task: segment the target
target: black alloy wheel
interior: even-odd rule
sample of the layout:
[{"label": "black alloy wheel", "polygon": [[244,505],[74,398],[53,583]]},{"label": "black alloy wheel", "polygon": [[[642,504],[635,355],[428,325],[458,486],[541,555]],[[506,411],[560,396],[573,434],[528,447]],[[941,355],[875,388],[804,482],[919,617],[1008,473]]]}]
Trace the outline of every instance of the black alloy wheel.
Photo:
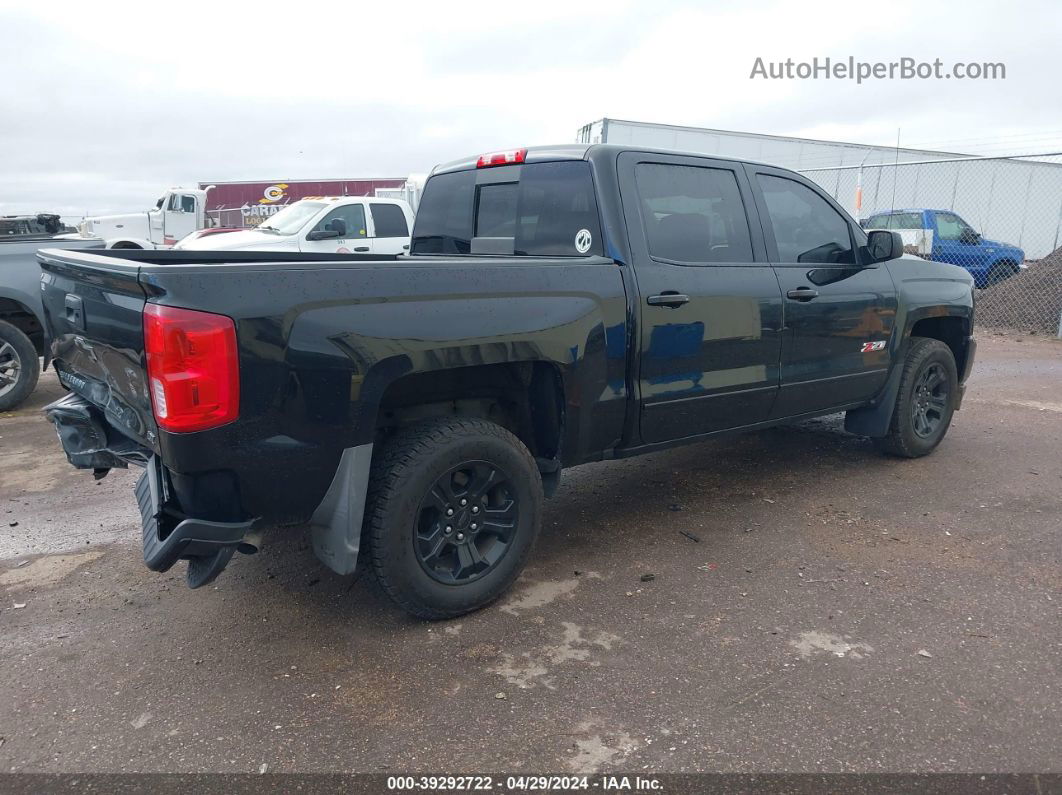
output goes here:
[{"label": "black alloy wheel", "polygon": [[463,585],[482,577],[498,564],[509,550],[519,519],[519,501],[508,474],[498,467],[485,461],[468,461],[455,466],[438,478],[421,502],[417,515],[414,540],[416,557],[426,572],[437,581],[451,585]]}]

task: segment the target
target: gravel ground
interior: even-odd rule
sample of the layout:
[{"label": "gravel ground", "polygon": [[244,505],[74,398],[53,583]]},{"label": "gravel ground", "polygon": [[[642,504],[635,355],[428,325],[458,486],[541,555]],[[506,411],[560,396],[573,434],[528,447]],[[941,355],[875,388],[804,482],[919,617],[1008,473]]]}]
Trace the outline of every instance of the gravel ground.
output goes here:
[{"label": "gravel ground", "polygon": [[334,576],[317,563],[302,532],[274,533],[260,555],[237,558],[213,587],[193,592],[183,587],[183,571],[154,575],[141,564],[131,473],[116,473],[99,483],[69,468],[38,408],[60,393],[50,374],[25,408],[0,416],[0,770],[63,772],[298,772],[791,771],[1062,771],[1062,342],[991,338],[983,340],[966,404],[937,454],[914,462],[882,458],[863,440],[843,434],[838,417],[572,470],[549,507],[534,563],[505,602],[456,621],[427,623],[405,617],[365,578]]},{"label": "gravel ground", "polygon": [[1058,332],[1062,310],[1062,249],[1058,249],[1043,259],[1030,262],[1027,269],[999,284],[977,292],[976,322],[979,327],[1008,329],[1055,336]]}]

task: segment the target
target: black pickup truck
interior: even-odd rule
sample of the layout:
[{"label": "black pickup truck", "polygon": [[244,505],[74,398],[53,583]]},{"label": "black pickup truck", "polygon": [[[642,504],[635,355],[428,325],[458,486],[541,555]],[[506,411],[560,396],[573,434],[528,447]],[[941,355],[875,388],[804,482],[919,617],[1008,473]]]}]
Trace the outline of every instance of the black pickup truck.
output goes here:
[{"label": "black pickup truck", "polygon": [[677,153],[598,145],[522,149],[458,161],[435,169],[425,187],[408,257],[220,252],[40,252],[51,360],[70,394],[47,409],[72,463],[103,476],[111,466],[145,465],[138,487],[146,565],[161,572],[185,558],[192,587],[212,581],[236,551],[254,552],[263,528],[308,524],[317,555],[340,575],[352,572],[360,554],[392,598],[416,616],[441,619],[479,608],[505,592],[528,559],[541,522],[543,497],[556,489],[563,468],[841,411],[849,431],[874,438],[887,453],[913,458],[933,451],[948,429],[974,358],[972,278],[963,268],[904,256],[896,232],[865,232],[821,188],[792,172],[770,166]]}]

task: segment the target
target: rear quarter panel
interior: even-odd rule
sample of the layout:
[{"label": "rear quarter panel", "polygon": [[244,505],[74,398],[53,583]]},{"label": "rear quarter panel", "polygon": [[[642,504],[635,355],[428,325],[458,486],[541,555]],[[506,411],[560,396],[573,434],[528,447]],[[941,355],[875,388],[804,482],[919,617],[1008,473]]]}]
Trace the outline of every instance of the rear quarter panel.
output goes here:
[{"label": "rear quarter panel", "polygon": [[241,372],[241,413],[239,422],[211,431],[189,435],[161,434],[165,461],[186,472],[209,459],[215,467],[245,470],[246,502],[292,522],[305,520],[324,494],[344,449],[373,441],[379,404],[389,386],[404,375],[503,362],[548,362],[562,374],[565,406],[564,463],[580,463],[615,443],[621,432],[626,403],[626,301],[619,267],[611,260],[457,260],[418,258],[405,261],[338,266],[144,267],[142,282],[154,301],[231,315],[237,324]]}]

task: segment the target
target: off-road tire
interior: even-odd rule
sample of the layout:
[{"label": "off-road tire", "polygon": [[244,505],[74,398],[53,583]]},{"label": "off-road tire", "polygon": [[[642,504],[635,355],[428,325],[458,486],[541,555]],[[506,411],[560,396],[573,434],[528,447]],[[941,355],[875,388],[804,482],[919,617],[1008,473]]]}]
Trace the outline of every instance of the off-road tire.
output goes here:
[{"label": "off-road tire", "polygon": [[[0,395],[0,412],[15,408],[33,392],[38,382],[40,371],[39,356],[31,340],[19,328],[5,321],[0,321],[0,351],[9,346],[8,351],[18,358],[18,378],[9,390]],[[0,390],[9,385],[5,382],[0,382]]]},{"label": "off-road tire", "polygon": [[[528,560],[540,528],[543,497],[541,477],[531,453],[514,434],[491,422],[472,418],[443,418],[418,423],[400,431],[377,447],[373,459],[367,498],[362,549],[367,552],[375,578],[390,597],[405,610],[418,618],[435,620],[455,617],[479,609],[495,600],[512,585]],[[512,539],[503,555],[477,579],[459,585],[440,582],[428,573],[415,547],[423,502],[437,481],[452,469],[470,461],[487,462],[505,471],[515,493],[518,510]]]},{"label": "off-road tire", "polygon": [[[950,426],[959,389],[956,363],[949,347],[939,340],[913,336],[902,368],[900,384],[887,436],[873,440],[881,452],[898,457],[913,458],[929,455],[939,444]],[[928,436],[919,434],[915,427],[915,411],[918,399],[916,392],[921,377],[933,366],[939,366],[943,370],[946,393],[945,409],[938,423]]]}]

